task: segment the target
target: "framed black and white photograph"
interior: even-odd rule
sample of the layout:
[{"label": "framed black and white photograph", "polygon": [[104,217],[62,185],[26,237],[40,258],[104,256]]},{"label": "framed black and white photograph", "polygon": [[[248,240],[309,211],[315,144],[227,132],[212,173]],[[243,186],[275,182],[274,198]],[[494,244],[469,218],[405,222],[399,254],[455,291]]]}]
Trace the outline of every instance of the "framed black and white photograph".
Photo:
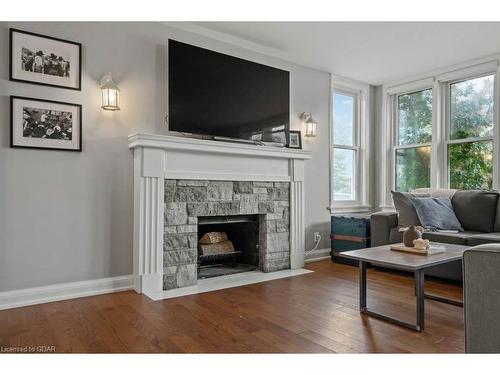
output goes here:
[{"label": "framed black and white photograph", "polygon": [[10,80],[15,81],[76,90],[81,90],[81,44],[79,43],[10,28]]},{"label": "framed black and white photograph", "polygon": [[82,106],[77,104],[23,97],[11,96],[11,147],[16,147],[57,150],[78,151],[82,151]]},{"label": "framed black and white photograph", "polygon": [[289,133],[289,141],[288,146],[289,148],[302,149],[301,132],[302,131],[296,131],[290,130]]}]

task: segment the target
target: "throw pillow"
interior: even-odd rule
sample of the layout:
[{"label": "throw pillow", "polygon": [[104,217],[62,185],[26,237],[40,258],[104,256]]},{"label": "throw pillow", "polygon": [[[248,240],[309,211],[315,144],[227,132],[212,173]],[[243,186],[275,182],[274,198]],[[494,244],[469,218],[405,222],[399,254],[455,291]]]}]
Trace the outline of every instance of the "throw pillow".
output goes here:
[{"label": "throw pillow", "polygon": [[411,198],[422,197],[429,197],[429,195],[414,194],[410,193],[406,193],[391,191],[392,196],[395,208],[398,213],[398,225],[401,227],[407,227],[411,225],[418,226],[422,225],[413,205]]},{"label": "throw pillow", "polygon": [[454,230],[463,231],[463,229],[455,214],[450,198],[411,198],[411,199],[421,223],[425,228],[429,228],[443,230]]}]

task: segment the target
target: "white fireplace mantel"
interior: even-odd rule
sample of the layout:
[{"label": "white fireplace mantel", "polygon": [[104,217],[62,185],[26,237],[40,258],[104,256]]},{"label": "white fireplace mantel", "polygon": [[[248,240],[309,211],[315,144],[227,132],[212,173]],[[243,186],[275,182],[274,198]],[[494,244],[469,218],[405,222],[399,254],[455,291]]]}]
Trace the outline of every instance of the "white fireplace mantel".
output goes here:
[{"label": "white fireplace mantel", "polygon": [[163,237],[164,215],[164,179],[218,180],[237,181],[279,181],[290,182],[290,252],[291,269],[303,268],[305,247],[304,234],[304,162],[312,156],[309,151],[227,142],[214,141],[173,136],[136,133],[129,136],[129,147],[134,153],[134,273],[136,281],[135,291],[148,295],[160,292],[163,286]]}]

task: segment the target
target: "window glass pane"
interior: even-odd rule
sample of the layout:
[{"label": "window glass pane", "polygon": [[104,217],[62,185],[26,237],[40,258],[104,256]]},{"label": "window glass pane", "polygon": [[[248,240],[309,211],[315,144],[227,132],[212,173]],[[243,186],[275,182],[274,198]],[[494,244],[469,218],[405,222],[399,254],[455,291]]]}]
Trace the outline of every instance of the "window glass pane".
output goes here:
[{"label": "window glass pane", "polygon": [[431,148],[430,146],[424,146],[420,147],[401,149],[396,150],[396,191],[407,192],[415,188],[430,187],[430,170]]},{"label": "window glass pane", "polygon": [[471,137],[493,136],[493,104],[494,76],[491,75],[456,83],[450,85],[451,107],[451,139],[461,139]]},{"label": "window glass pane", "polygon": [[398,141],[398,145],[414,144],[431,142],[432,138],[432,89],[428,89],[412,93],[398,96],[398,114],[399,118]]},{"label": "window glass pane", "polygon": [[336,201],[355,200],[355,150],[334,148],[333,175],[333,180],[334,200]]},{"label": "window glass pane", "polygon": [[493,161],[492,162],[493,145],[492,141],[483,141],[479,142],[471,142],[448,145],[448,154],[450,177],[450,188],[459,189],[492,189],[492,183]]},{"label": "window glass pane", "polygon": [[354,97],[345,94],[335,93],[334,96],[334,121],[333,125],[334,129],[333,135],[334,139],[334,144],[341,145],[346,145],[353,146],[354,134]]}]

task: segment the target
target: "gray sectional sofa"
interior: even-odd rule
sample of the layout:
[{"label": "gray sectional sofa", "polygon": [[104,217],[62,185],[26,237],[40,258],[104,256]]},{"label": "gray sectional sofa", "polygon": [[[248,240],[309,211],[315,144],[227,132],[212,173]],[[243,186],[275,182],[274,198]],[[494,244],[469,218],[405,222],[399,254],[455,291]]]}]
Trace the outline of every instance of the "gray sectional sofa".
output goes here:
[{"label": "gray sectional sofa", "polygon": [[[463,228],[464,232],[454,233],[425,232],[422,238],[437,242],[474,246],[483,244],[500,243],[500,206],[499,193],[494,191],[472,190],[458,190],[453,194],[451,201],[455,214]],[[371,215],[371,246],[377,246],[394,243],[402,242],[402,235],[399,231],[398,222],[398,214],[394,212],[378,212]],[[461,260],[444,267],[439,266],[429,271],[428,275],[456,280],[462,280],[462,269]]]}]

